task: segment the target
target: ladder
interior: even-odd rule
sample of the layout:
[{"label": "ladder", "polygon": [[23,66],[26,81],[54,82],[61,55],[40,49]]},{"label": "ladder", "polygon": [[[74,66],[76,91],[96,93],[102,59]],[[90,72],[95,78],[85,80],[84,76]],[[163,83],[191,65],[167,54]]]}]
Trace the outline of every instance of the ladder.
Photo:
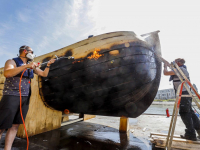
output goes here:
[{"label": "ladder", "polygon": [[[174,62],[173,61],[170,65],[164,58],[160,57],[162,56],[156,55],[159,59],[161,61],[167,64],[175,73],[178,77],[180,79],[181,83],[178,88],[176,95],[176,100],[175,102],[172,116],[169,129],[166,143],[165,148],[167,150],[171,150],[171,147],[174,134],[176,123],[179,107],[181,99],[181,97],[192,97],[193,100],[199,109],[200,109],[200,105],[196,99],[195,96],[196,95],[200,101],[200,96],[197,92],[196,90],[187,78],[178,65]],[[185,87],[189,94],[190,95],[182,95],[182,92],[183,86]],[[186,84],[187,83],[190,87],[190,88],[194,91],[195,95],[193,95],[189,88]]]}]

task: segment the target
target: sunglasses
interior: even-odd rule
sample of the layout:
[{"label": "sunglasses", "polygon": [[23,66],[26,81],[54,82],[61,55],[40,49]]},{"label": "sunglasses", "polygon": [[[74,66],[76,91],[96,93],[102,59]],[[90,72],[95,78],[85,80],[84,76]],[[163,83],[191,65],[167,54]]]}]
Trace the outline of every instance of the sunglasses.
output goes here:
[{"label": "sunglasses", "polygon": [[33,55],[33,51],[32,50],[28,50],[26,51],[31,51],[31,52]]}]

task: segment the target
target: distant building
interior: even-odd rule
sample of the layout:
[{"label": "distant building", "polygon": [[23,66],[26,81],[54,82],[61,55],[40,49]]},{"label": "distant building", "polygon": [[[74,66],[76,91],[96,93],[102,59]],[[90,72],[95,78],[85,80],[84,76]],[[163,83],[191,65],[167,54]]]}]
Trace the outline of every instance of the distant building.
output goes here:
[{"label": "distant building", "polygon": [[157,94],[156,95],[155,99],[174,99],[175,97],[175,90],[173,89],[165,89],[163,90],[158,90]]}]

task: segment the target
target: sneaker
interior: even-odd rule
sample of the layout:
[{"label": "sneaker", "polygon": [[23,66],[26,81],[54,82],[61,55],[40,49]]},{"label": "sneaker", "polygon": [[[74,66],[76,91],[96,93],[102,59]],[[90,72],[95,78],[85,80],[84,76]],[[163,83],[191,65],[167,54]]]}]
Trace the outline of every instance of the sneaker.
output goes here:
[{"label": "sneaker", "polygon": [[197,137],[196,136],[194,137],[195,136],[191,137],[193,136],[184,135],[180,135],[181,138],[194,141],[197,141]]}]

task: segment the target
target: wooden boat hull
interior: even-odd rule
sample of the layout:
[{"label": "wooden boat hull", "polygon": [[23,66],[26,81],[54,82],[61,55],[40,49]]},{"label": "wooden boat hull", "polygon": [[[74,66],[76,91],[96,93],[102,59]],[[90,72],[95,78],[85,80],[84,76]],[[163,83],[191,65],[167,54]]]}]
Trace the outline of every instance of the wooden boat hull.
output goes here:
[{"label": "wooden boat hull", "polygon": [[[67,109],[71,112],[78,113],[99,115],[112,116],[116,116],[137,117],[143,113],[151,104],[157,92],[159,86],[161,73],[161,64],[154,55],[155,50],[160,53],[160,45],[158,36],[158,32],[154,32],[142,36],[147,38],[142,39],[137,37],[133,32],[114,32],[93,37],[64,48],[54,52],[46,58],[40,58],[43,62],[50,59],[56,54],[60,57],[72,56],[76,58],[74,59],[59,58],[53,65],[52,63],[49,74],[47,78],[39,78],[40,94],[45,104],[50,107],[57,110],[63,111]],[[90,58],[96,49],[99,54],[99,58]]]}]

